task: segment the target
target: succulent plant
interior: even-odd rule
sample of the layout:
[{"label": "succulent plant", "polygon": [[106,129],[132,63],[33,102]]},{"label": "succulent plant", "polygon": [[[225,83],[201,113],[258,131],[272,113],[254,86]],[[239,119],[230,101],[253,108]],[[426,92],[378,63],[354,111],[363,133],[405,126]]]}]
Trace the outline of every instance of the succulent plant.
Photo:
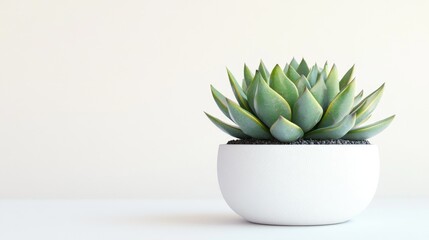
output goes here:
[{"label": "succulent plant", "polygon": [[282,142],[291,142],[301,138],[308,139],[336,139],[361,140],[367,139],[383,131],[394,119],[395,115],[365,126],[360,126],[369,119],[381,98],[384,88],[384,84],[363,99],[363,90],[356,94],[356,85],[354,77],[354,65],[349,69],[340,80],[336,64],[329,69],[327,62],[322,69],[315,64],[310,68],[304,59],[299,63],[293,58],[283,69],[277,64],[270,73],[262,61],[255,74],[244,64],[244,77],[241,86],[231,72],[227,69],[229,81],[236,99],[237,103],[227,98],[211,85],[211,92],[216,103],[225,116],[234,122],[237,126],[226,123],[207,113],[208,118],[220,129],[234,137],[242,139],[250,138],[263,139],[276,139]]}]

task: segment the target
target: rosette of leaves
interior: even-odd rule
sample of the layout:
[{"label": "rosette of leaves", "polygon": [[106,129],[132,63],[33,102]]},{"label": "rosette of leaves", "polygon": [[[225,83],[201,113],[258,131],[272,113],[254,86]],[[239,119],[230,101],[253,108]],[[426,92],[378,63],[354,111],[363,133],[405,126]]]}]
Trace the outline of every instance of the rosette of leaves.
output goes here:
[{"label": "rosette of leaves", "polygon": [[395,115],[367,125],[363,125],[371,116],[381,98],[384,88],[384,84],[363,99],[363,91],[357,93],[353,65],[340,79],[336,65],[329,67],[327,63],[322,67],[315,65],[309,67],[303,58],[299,64],[294,58],[283,69],[277,64],[270,72],[261,60],[258,68],[254,73],[244,64],[244,76],[241,86],[231,72],[227,70],[229,81],[237,103],[227,98],[211,85],[211,90],[214,100],[225,116],[236,124],[231,125],[207,113],[208,118],[220,129],[234,137],[242,139],[250,138],[261,139],[276,139],[282,142],[292,142],[301,138],[308,139],[337,139],[362,140],[370,138],[384,130],[393,121]]}]

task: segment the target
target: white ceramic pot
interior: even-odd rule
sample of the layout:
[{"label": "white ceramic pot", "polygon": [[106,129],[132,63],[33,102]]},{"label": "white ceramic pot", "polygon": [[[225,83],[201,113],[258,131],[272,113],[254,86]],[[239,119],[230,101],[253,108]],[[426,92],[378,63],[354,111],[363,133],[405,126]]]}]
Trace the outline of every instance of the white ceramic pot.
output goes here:
[{"label": "white ceramic pot", "polygon": [[377,187],[379,175],[379,157],[377,145],[220,145],[218,156],[218,178],[221,191],[225,200],[232,210],[248,221],[256,223],[276,225],[318,225],[340,223],[348,220],[359,214],[368,206],[374,195]]}]

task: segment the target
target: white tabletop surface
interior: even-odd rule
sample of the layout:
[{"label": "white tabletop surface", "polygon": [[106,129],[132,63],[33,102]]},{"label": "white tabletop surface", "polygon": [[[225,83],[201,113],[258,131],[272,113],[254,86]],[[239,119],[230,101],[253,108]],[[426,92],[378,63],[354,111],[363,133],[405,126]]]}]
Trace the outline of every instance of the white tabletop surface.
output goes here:
[{"label": "white tabletop surface", "polygon": [[259,225],[246,222],[232,212],[222,200],[0,200],[0,240],[38,240],[89,239],[93,240],[100,239],[105,240],[116,239],[120,240],[137,239],[141,240],[182,239],[190,240],[231,239],[243,240],[258,239],[355,239],[408,239],[412,240],[429,239],[429,199],[376,199],[364,213],[352,220],[342,224],[322,226],[300,227]]}]

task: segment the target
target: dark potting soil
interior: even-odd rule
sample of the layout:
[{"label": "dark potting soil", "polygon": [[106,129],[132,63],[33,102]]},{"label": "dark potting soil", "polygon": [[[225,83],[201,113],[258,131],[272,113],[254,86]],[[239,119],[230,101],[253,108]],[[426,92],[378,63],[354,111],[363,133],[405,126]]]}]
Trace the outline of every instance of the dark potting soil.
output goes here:
[{"label": "dark potting soil", "polygon": [[277,144],[290,145],[352,145],[361,144],[365,145],[368,144],[372,144],[367,140],[352,140],[336,139],[322,140],[304,139],[300,139],[296,141],[287,143],[282,142],[275,140],[271,140],[251,139],[234,139],[236,140],[231,140],[226,144],[249,144],[268,145],[272,144],[273,145]]}]

